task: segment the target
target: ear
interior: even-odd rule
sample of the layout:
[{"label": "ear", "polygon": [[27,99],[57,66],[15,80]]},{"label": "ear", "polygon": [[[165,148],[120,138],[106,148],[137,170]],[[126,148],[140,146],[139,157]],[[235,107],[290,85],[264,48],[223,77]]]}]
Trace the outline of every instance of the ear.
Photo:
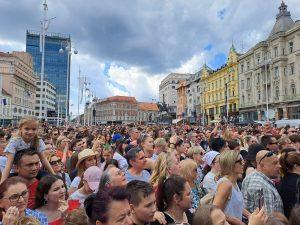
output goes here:
[{"label": "ear", "polygon": [[177,204],[181,201],[181,196],[180,196],[177,194],[176,193],[173,197],[174,202]]},{"label": "ear", "polygon": [[130,204],[130,209],[132,214],[134,214],[135,210],[135,208],[133,204]]},{"label": "ear", "polygon": [[103,223],[98,220],[96,221],[96,225],[103,225]]}]

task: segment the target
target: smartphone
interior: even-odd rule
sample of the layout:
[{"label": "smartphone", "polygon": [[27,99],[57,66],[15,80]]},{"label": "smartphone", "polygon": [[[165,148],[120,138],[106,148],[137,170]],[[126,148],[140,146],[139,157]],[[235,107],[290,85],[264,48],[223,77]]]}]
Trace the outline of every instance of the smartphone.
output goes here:
[{"label": "smartphone", "polygon": [[263,190],[260,191],[259,204],[259,209],[261,209],[264,205],[264,199]]}]

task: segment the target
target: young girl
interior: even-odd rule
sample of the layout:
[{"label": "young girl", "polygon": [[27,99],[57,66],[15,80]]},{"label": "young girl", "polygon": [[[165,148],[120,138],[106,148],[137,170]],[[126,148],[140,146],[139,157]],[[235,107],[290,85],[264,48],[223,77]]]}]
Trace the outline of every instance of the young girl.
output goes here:
[{"label": "young girl", "polygon": [[54,174],[54,172],[51,166],[44,153],[45,148],[45,144],[42,139],[39,138],[37,134],[38,132],[38,122],[36,119],[32,118],[24,118],[20,121],[19,125],[19,129],[18,134],[16,137],[10,139],[9,143],[8,144],[5,149],[5,150],[7,157],[7,162],[1,178],[1,184],[8,177],[12,167],[14,159],[14,156],[16,152],[24,149],[33,148],[37,151],[40,159],[45,168],[51,173]]}]

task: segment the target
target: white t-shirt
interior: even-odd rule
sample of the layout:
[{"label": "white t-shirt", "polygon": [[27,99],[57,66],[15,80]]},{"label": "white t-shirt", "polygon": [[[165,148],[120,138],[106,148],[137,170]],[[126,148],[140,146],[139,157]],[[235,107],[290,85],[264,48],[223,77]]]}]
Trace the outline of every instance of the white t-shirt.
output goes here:
[{"label": "white t-shirt", "polygon": [[126,171],[128,169],[128,165],[127,161],[120,153],[116,152],[115,152],[113,156],[113,160],[114,159],[118,161],[119,169],[123,171]]},{"label": "white t-shirt", "polygon": [[216,174],[215,174],[210,171],[211,172],[207,173],[203,180],[203,185],[204,189],[208,192],[215,192],[217,188],[217,181],[216,183],[215,178]]},{"label": "white t-shirt", "polygon": [[[32,148],[30,147],[34,146],[33,141],[28,143],[27,143],[20,137],[13,137],[15,138],[11,138],[8,144],[5,148],[4,152],[8,152],[14,154],[18,151],[25,149]],[[44,152],[46,147],[44,141],[41,139],[39,139],[39,144],[38,149],[35,149],[39,152]]]},{"label": "white t-shirt", "polygon": [[79,176],[76,176],[73,180],[70,186],[71,187],[78,189],[81,179]]},{"label": "white t-shirt", "polygon": [[79,192],[79,190],[75,191],[72,195],[69,196],[69,200],[79,200],[79,201],[81,205],[81,207],[84,207],[84,203],[85,199],[90,195],[86,195]]}]

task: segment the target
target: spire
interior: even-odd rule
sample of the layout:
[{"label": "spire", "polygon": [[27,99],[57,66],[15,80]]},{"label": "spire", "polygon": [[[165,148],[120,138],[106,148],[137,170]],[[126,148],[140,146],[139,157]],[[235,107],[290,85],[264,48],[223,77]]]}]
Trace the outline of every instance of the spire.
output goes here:
[{"label": "spire", "polygon": [[278,9],[279,9],[279,12],[276,17],[277,21],[280,17],[285,16],[291,16],[290,12],[288,11],[287,10],[287,6],[284,2],[283,0],[282,2]]}]

